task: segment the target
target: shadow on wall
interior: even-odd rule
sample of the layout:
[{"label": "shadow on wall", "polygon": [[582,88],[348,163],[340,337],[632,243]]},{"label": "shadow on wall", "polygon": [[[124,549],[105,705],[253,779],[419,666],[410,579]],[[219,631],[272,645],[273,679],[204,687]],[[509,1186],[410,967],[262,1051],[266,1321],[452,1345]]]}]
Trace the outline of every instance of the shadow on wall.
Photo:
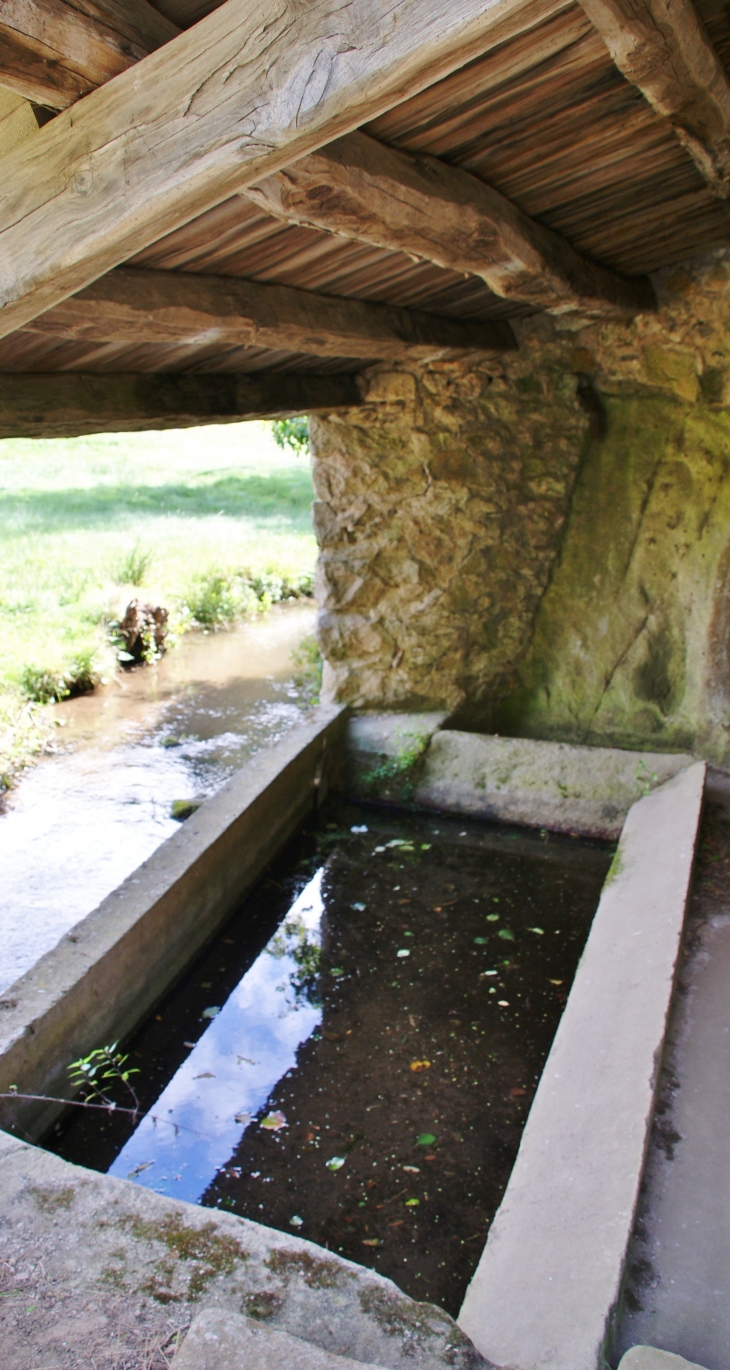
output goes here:
[{"label": "shadow on wall", "polygon": [[536,616],[531,646],[516,670],[511,691],[494,706],[488,725],[500,733],[627,747],[688,748],[722,763],[730,758],[730,413],[668,399],[636,395],[605,397],[606,433],[591,440],[576,486],[560,556]]}]

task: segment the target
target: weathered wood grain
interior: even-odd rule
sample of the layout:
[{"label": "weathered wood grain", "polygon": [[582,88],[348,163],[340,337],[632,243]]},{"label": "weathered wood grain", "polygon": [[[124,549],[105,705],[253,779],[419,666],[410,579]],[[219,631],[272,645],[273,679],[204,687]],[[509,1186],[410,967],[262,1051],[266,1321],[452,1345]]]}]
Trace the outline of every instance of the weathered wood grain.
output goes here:
[{"label": "weathered wood grain", "polygon": [[342,299],[286,287],[188,274],[118,268],[32,322],[31,329],[66,341],[135,344],[142,338],[147,345],[181,346],[254,347],[326,356],[391,360],[406,359],[423,362],[479,352],[494,352],[517,346],[508,323],[462,321],[384,305]]},{"label": "weathered wood grain", "polygon": [[534,19],[534,9],[524,0],[452,0],[445,10],[440,0],[313,0],[305,6],[295,0],[228,0],[225,5],[48,124],[27,148],[4,159],[0,206],[0,336],[13,331],[190,218],[430,84]]},{"label": "weathered wood grain", "polygon": [[607,270],[577,253],[567,241],[534,221],[498,192],[469,174],[431,157],[409,155],[385,146],[357,131],[315,152],[246,191],[251,200],[275,217],[429,260],[445,268],[481,277],[495,294],[559,314],[578,312],[589,315],[618,316],[653,307],[653,292],[648,279],[631,280]]},{"label": "weathered wood grain", "polygon": [[53,109],[64,109],[92,90],[102,85],[177,35],[179,28],[145,0],[28,0],[3,0],[0,10],[0,84],[43,106]]},{"label": "weathered wood grain", "polygon": [[279,418],[313,412],[331,412],[361,403],[356,379],[348,375],[316,376],[276,375],[170,375],[54,373],[50,374],[0,374],[0,438],[74,436],[98,432],[145,431],[241,421],[252,418]]},{"label": "weathered wood grain", "polygon": [[619,70],[640,90],[656,112],[669,121],[682,144],[691,155],[713,193],[722,198],[730,197],[730,84],[691,0],[581,0],[582,7],[602,36]]}]

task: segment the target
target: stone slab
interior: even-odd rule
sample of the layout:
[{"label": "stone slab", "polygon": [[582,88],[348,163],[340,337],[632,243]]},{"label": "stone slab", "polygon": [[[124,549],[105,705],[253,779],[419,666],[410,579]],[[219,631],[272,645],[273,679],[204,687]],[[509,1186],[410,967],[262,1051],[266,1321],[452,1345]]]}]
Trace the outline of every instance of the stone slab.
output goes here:
[{"label": "stone slab", "polygon": [[617,839],[630,805],[694,762],[690,754],[637,752],[517,738],[507,738],[442,729],[433,733],[413,798],[420,805],[508,823],[609,839]]},{"label": "stone slab", "polygon": [[703,1370],[703,1367],[676,1354],[661,1350],[648,1346],[641,1345],[630,1348],[624,1355],[619,1364],[618,1370]]},{"label": "stone slab", "polygon": [[594,1370],[605,1364],[605,1351],[612,1332],[644,1164],[680,944],[703,797],[705,765],[698,762],[631,807],[579,967],[530,1112],[513,1172],[457,1321],[492,1364],[514,1370]]},{"label": "stone slab", "polygon": [[[289,1334],[275,1330],[244,1316],[222,1309],[204,1308],[194,1319],[182,1345],[172,1361],[174,1370],[362,1370],[363,1362],[335,1355]],[[371,1365],[370,1370],[383,1370],[383,1367]]]},{"label": "stone slab", "polygon": [[1,1370],[108,1370],[165,1363],[162,1353],[203,1306],[254,1317],[267,1327],[290,1334],[336,1356],[396,1370],[479,1370],[484,1362],[445,1311],[407,1298],[391,1281],[316,1245],[231,1214],[172,1200],[142,1186],[74,1166],[41,1149],[0,1132],[0,1274],[5,1295],[0,1301]]},{"label": "stone slab", "polygon": [[[67,1065],[94,1048],[124,1037],[151,1007],[222,923],[310,811],[327,780],[329,761],[340,762],[346,711],[333,706],[320,710],[276,745],[258,754],[195,812],[184,825],[0,998],[0,1095],[15,1085],[21,1093],[69,1097]],[[0,1125],[32,1138],[41,1137],[60,1110],[59,1104],[14,1104],[0,1100]]]},{"label": "stone slab", "polygon": [[413,797],[414,789],[429,741],[449,715],[444,712],[422,713],[379,713],[352,715],[348,718],[346,738],[347,753],[344,775],[345,790],[351,797],[408,803]]}]

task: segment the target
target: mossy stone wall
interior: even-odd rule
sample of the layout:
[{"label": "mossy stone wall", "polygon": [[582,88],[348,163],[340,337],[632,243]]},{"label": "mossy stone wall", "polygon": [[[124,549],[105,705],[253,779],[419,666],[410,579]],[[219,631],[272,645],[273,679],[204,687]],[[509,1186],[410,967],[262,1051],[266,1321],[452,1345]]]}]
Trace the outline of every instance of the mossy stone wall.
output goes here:
[{"label": "mossy stone wall", "polygon": [[654,749],[686,749],[730,765],[730,254],[722,249],[704,260],[656,277],[660,309],[625,326],[589,323],[568,333],[543,317],[519,324],[520,350],[488,365],[372,370],[363,407],[347,415],[312,423],[320,558],[318,586],[326,695],[363,708],[448,708],[459,725],[510,734]]}]

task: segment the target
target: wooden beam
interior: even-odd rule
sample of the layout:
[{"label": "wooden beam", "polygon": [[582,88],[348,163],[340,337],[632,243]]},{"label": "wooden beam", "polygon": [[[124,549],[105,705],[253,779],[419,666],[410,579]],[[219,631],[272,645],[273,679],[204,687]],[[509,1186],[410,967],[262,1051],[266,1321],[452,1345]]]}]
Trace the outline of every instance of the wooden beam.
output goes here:
[{"label": "wooden beam", "polygon": [[46,125],[32,142],[4,159],[0,201],[0,336],[8,334],[150,244],[231,195],[425,88],[508,36],[533,26],[537,15],[550,8],[544,0],[426,0],[260,0],[228,0],[219,9]]},{"label": "wooden beam", "polygon": [[225,375],[51,373],[47,374],[0,374],[0,438],[77,436],[97,432],[118,432],[178,428],[233,422],[254,418],[279,418],[314,412],[331,412],[362,403],[354,375],[309,376],[285,374]]},{"label": "wooden beam", "polygon": [[32,322],[28,331],[80,343],[154,344],[180,346],[254,347],[327,356],[426,362],[476,352],[494,352],[517,346],[511,328],[503,322],[462,321],[389,306],[327,296],[282,286],[183,273],[118,268]]},{"label": "wooden beam", "polygon": [[639,88],[655,111],[670,122],[676,134],[694,160],[712,192],[723,199],[730,195],[730,84],[691,0],[581,0],[582,8],[602,36],[616,65],[626,78]]},{"label": "wooden beam", "polygon": [[428,260],[442,267],[481,277],[497,295],[529,304],[555,314],[574,313],[601,316],[626,316],[654,306],[654,295],[648,279],[629,279],[600,266],[575,251],[562,237],[534,221],[502,195],[473,176],[430,156],[406,154],[388,147],[358,131],[320,149],[245,191],[248,197],[273,216]]},{"label": "wooden beam", "polygon": [[51,109],[63,109],[128,68],[178,34],[180,29],[145,0],[39,0],[3,0],[0,9],[0,84],[34,102]]}]

